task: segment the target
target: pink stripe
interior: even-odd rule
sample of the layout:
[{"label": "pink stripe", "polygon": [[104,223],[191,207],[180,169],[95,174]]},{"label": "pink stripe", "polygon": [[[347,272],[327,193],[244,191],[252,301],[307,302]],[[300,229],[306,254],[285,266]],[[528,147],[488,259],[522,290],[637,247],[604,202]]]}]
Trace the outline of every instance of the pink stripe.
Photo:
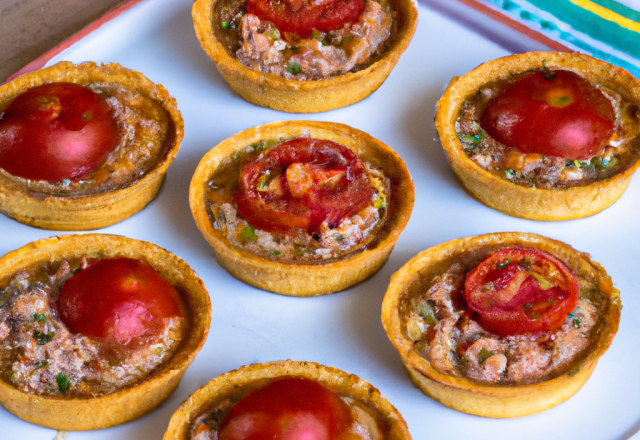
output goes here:
[{"label": "pink stripe", "polygon": [[34,71],[43,68],[45,64],[55,56],[75,43],[93,32],[109,21],[113,19],[131,8],[142,0],[129,0],[129,1],[104,15],[93,22],[78,32],[26,65],[8,78],[6,82],[8,82],[20,75]]}]

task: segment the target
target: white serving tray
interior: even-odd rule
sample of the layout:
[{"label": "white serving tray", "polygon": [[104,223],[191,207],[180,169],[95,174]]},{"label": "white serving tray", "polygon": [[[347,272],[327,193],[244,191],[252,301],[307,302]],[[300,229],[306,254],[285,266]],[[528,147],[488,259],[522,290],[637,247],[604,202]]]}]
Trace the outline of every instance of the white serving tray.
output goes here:
[{"label": "white serving tray", "polygon": [[[67,439],[161,439],[172,413],[191,393],[217,375],[245,364],[285,359],[313,361],[345,370],[371,382],[404,415],[414,440],[439,439],[564,439],[628,439],[640,426],[640,376],[638,372],[640,339],[640,178],[636,177],[623,197],[607,210],[591,218],[554,223],[538,222],[512,218],[479,204],[461,189],[446,161],[433,124],[435,104],[452,76],[463,74],[483,62],[509,54],[505,47],[536,48],[541,46],[485,19],[480,33],[465,27],[474,16],[450,10],[450,0],[430,0],[420,6],[419,24],[414,40],[386,82],[370,97],[351,107],[314,115],[294,115],[250,105],[232,93],[196,40],[191,19],[191,0],[145,0],[50,60],[117,62],[163,84],[177,100],[185,121],[185,139],[156,200],[135,216],[101,231],[153,242],[185,259],[204,281],[211,296],[213,315],[209,339],[173,395],[156,410],[137,421],[102,431],[69,433]],[[450,239],[498,231],[520,231],[537,233],[567,242],[580,251],[589,253],[608,270],[621,294],[624,305],[619,333],[584,388],[566,403],[537,415],[511,420],[496,420],[467,415],[442,406],[414,388],[380,322],[381,303],[391,275],[418,252]],[[254,289],[234,279],[217,265],[212,251],[195,226],[187,203],[190,179],[201,157],[221,140],[247,128],[284,118],[343,122],[375,136],[396,150],[406,163],[417,187],[414,214],[386,265],[372,278],[342,293],[316,298],[289,298]],[[34,229],[0,216],[0,255],[56,232]],[[26,423],[0,408],[0,439],[52,440],[57,432]],[[487,38],[488,34],[502,35],[502,47]],[[464,23],[451,18],[465,15]]]}]

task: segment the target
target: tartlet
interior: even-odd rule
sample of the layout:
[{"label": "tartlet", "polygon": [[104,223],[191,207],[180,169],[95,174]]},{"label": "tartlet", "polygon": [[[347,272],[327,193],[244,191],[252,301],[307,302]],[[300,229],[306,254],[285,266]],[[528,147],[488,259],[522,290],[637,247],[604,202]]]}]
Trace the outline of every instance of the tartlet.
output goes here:
[{"label": "tartlet", "polygon": [[[562,403],[578,391],[591,375],[599,359],[609,347],[618,329],[621,305],[619,293],[614,287],[610,278],[599,264],[590,260],[589,254],[584,254],[561,242],[533,234],[519,233],[497,233],[480,236],[458,239],[435,246],[419,254],[393,275],[383,302],[382,321],[388,336],[400,354],[403,362],[415,386],[428,396],[451,408],[468,413],[487,417],[502,418],[520,417],[540,412]],[[504,383],[468,378],[458,366],[451,372],[445,372],[435,367],[431,360],[429,351],[419,352],[419,341],[410,338],[408,301],[417,295],[424,295],[454,264],[461,262],[465,274],[481,260],[491,253],[504,248],[527,248],[545,252],[554,256],[562,262],[572,271],[585,295],[589,292],[588,285],[597,293],[589,295],[601,298],[597,321],[590,329],[588,346],[571,355],[568,363],[528,383]],[[580,322],[568,315],[569,329],[573,318],[573,326],[580,327]],[[482,354],[479,364],[493,353]],[[536,340],[524,335],[521,340]],[[453,354],[446,354],[450,359]]]},{"label": "tartlet", "polygon": [[[632,111],[640,104],[640,82],[624,70],[586,55],[574,53],[540,52],[531,52],[505,57],[484,63],[464,76],[454,78],[437,105],[436,126],[447,158],[458,179],[467,192],[478,201],[492,208],[510,215],[528,219],[554,221],[581,218],[595,214],[605,209],[616,201],[626,189],[633,174],[640,165],[639,143],[640,139],[637,134],[629,142],[631,152],[623,165],[612,175],[607,174],[603,179],[584,184],[559,188],[540,188],[524,186],[511,182],[513,170],[505,169],[503,174],[489,172],[468,157],[457,130],[457,122],[465,101],[480,93],[481,89],[492,84],[506,83],[517,75],[538,70],[543,73],[564,70],[576,73],[600,89],[605,88],[620,96]],[[583,165],[577,161],[567,161],[568,165],[579,167]],[[478,142],[483,136],[471,141]]]},{"label": "tartlet", "polygon": [[288,360],[245,366],[221,375],[211,381],[191,395],[172,416],[163,440],[187,440],[191,438],[196,420],[203,415],[216,409],[224,400],[242,398],[252,391],[266,385],[270,380],[287,377],[305,378],[316,382],[344,397],[349,398],[375,412],[378,420],[386,427],[385,440],[407,440],[411,438],[405,422],[401,415],[380,393],[374,386],[356,376],[337,369],[310,362]]},{"label": "tartlet", "polygon": [[320,80],[301,81],[291,80],[272,74],[262,73],[248,68],[241,64],[231,52],[226,50],[220,39],[220,9],[215,7],[222,2],[218,0],[196,0],[192,10],[196,34],[205,52],[215,63],[218,70],[234,92],[250,103],[276,110],[298,113],[312,113],[326,111],[350,105],[364,99],[379,87],[389,74],[410,42],[417,24],[417,8],[411,0],[391,0],[391,8],[395,14],[394,20],[397,24],[395,32],[381,55],[370,65],[362,70]]},{"label": "tartlet", "polygon": [[[175,102],[163,86],[152,82],[139,72],[132,71],[113,63],[99,66],[91,61],[77,65],[68,62],[61,62],[53,66],[20,76],[0,87],[0,113],[18,96],[33,87],[53,83],[72,83],[83,86],[99,84],[134,92],[149,98],[166,116],[167,126],[161,143],[156,146],[157,152],[148,170],[127,181],[112,186],[99,184],[87,191],[70,189],[58,184],[48,187],[41,182],[18,178],[0,168],[0,212],[22,223],[43,229],[58,230],[88,230],[102,228],[124,220],[142,209],[153,200],[160,188],[168,167],[177,153],[183,136],[183,120]],[[127,147],[146,148],[141,139],[136,138]]]},{"label": "tartlet", "polygon": [[[409,219],[413,207],[414,195],[413,183],[404,163],[395,152],[381,142],[362,132],[342,124],[322,122],[294,121],[284,121],[271,123],[243,131],[223,141],[205,155],[199,164],[192,179],[189,198],[192,214],[198,227],[215,252],[218,263],[236,278],[250,285],[284,295],[299,296],[316,296],[340,291],[369,277],[384,264]],[[349,149],[365,163],[380,170],[389,182],[389,202],[384,206],[387,212],[385,222],[369,242],[353,251],[329,260],[297,263],[257,254],[231,243],[224,232],[213,227],[215,219],[207,207],[207,188],[214,173],[226,165],[240,161],[238,157],[259,142],[272,141],[280,142],[297,138],[311,138],[333,141]]]},{"label": "tartlet", "polygon": [[178,385],[185,371],[205,342],[209,330],[211,309],[209,297],[202,282],[186,263],[171,253],[151,243],[111,235],[89,234],[85,235],[58,236],[33,242],[1,258],[0,281],[4,286],[19,271],[71,259],[88,258],[110,258],[123,257],[136,259],[151,267],[179,292],[187,310],[188,328],[177,349],[171,357],[150,373],[134,382],[110,393],[92,397],[79,397],[38,395],[19,390],[4,380],[0,378],[0,402],[9,411],[26,421],[47,427],[62,430],[89,430],[100,429],[124,423],[140,417],[152,410],[167,398]]}]

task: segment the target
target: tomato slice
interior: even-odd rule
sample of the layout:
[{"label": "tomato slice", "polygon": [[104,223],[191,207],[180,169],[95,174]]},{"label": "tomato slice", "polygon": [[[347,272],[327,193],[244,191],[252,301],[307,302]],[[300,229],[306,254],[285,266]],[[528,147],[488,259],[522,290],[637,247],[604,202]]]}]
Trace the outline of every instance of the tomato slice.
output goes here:
[{"label": "tomato slice", "polygon": [[323,32],[327,32],[343,28],[346,24],[356,22],[365,9],[365,0],[325,0],[321,1],[301,0],[246,0],[246,13],[255,15],[262,20],[273,22],[279,29],[281,33],[287,32],[296,34],[303,38],[311,36],[314,29]]},{"label": "tomato slice", "polygon": [[94,92],[84,87],[69,83],[51,83],[32,88],[20,95],[8,106],[0,120],[0,166],[12,175],[34,180],[44,180],[52,182],[86,176],[106,159],[108,155],[118,145],[119,137],[117,125],[109,104]]},{"label": "tomato slice", "polygon": [[335,440],[348,430],[352,422],[349,408],[336,393],[309,379],[291,377],[275,380],[263,388],[254,391],[233,406],[220,425],[219,432],[219,440]]},{"label": "tomato slice", "polygon": [[65,282],[60,292],[58,303],[61,318],[71,332],[123,346],[144,343],[144,339],[158,334],[165,327],[165,318],[185,316],[183,301],[177,291],[153,269],[141,261],[127,258],[97,260]]},{"label": "tomato slice", "polygon": [[487,330],[502,336],[539,332],[559,328],[577,305],[579,297],[579,285],[571,270],[562,262],[552,255],[542,251],[526,248],[508,248],[493,253],[466,275],[464,296],[469,310],[475,312],[479,323]]},{"label": "tomato slice", "polygon": [[481,118],[481,126],[491,136],[505,145],[519,150],[524,153],[534,153],[578,160],[586,160],[602,152],[609,143],[614,130],[615,113],[611,102],[601,91],[584,78],[570,71],[559,70],[555,71],[537,71],[526,75],[495,98],[489,101]]},{"label": "tomato slice", "polygon": [[321,224],[326,220],[331,228],[337,226],[343,218],[356,214],[372,200],[373,193],[363,162],[349,149],[332,141],[303,138],[286,142],[269,151],[262,157],[244,166],[241,172],[238,189],[234,197],[239,212],[252,227],[271,232],[288,232],[294,229],[304,229],[310,233],[317,232]]}]

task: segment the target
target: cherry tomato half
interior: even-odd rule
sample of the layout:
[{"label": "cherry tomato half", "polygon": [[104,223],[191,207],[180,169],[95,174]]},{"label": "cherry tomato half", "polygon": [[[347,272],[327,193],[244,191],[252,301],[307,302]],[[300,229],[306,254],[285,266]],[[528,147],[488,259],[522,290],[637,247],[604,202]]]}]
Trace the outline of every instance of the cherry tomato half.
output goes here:
[{"label": "cherry tomato half", "polygon": [[221,423],[219,431],[219,440],[336,440],[350,427],[352,421],[349,408],[336,393],[313,381],[302,378],[291,377],[277,380],[260,389],[252,392],[232,407]]},{"label": "cherry tomato half", "polygon": [[475,312],[479,323],[487,330],[502,336],[530,333],[545,331],[560,327],[577,305],[579,297],[579,284],[568,267],[553,255],[538,250],[521,248],[508,248],[493,253],[467,274],[464,295],[469,310]]},{"label": "cherry tomato half", "polygon": [[235,199],[239,212],[252,227],[271,232],[287,232],[294,228],[305,229],[310,233],[316,232],[326,219],[330,226],[337,226],[343,218],[356,214],[371,201],[373,194],[363,162],[349,149],[332,141],[303,138],[286,142],[272,149],[261,158],[246,165],[240,175],[239,187],[235,194]]},{"label": "cherry tomato half", "polygon": [[60,292],[58,303],[61,318],[71,332],[125,346],[141,342],[146,338],[157,334],[165,326],[164,318],[184,317],[184,307],[179,294],[170,284],[149,266],[138,260],[126,258],[97,260],[65,282]]},{"label": "cherry tomato half", "polygon": [[343,28],[346,24],[356,22],[366,7],[364,0],[324,0],[320,1],[304,0],[246,0],[246,13],[255,15],[262,20],[273,22],[279,29],[281,33],[287,32],[296,34],[303,38],[311,36],[314,29],[323,32],[327,32]]},{"label": "cherry tomato half", "polygon": [[94,92],[84,87],[69,83],[51,83],[32,88],[17,97],[6,109],[0,123],[0,166],[12,175],[34,180],[44,180],[52,182],[85,176],[102,163],[118,143],[119,135],[116,122],[109,104]]},{"label": "cherry tomato half", "polygon": [[600,153],[608,145],[614,129],[615,113],[610,100],[587,80],[573,72],[562,70],[555,71],[537,71],[525,76],[488,103],[481,118],[481,126],[491,136],[509,147],[516,148],[524,153],[534,153],[578,160],[586,160]]}]

